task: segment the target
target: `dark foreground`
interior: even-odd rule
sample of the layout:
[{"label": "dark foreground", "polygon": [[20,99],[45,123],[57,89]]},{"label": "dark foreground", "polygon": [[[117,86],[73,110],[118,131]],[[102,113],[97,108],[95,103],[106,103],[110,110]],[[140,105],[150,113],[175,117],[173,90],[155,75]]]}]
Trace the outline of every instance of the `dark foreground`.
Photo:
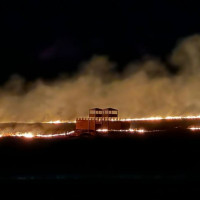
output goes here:
[{"label": "dark foreground", "polygon": [[114,197],[131,195],[132,196],[146,196],[144,197],[156,196],[163,197],[167,195],[187,195],[190,197],[199,193],[200,189],[200,135],[182,131],[171,131],[160,134],[140,135],[133,137],[97,137],[83,136],[79,138],[39,139],[5,138],[1,138],[0,143],[0,182],[4,187],[17,188],[22,191],[29,190],[34,190],[31,192],[43,191],[47,194],[53,195],[64,194],[68,197],[75,196],[83,197],[88,195],[94,197],[104,197],[107,195]]}]

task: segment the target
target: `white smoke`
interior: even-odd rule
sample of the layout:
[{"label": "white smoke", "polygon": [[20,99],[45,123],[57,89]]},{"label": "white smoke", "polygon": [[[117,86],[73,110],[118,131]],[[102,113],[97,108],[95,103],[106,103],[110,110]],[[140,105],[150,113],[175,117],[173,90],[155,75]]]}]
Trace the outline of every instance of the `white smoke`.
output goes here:
[{"label": "white smoke", "polygon": [[0,121],[5,122],[15,121],[30,122],[36,122],[56,120],[73,120],[79,116],[87,116],[88,108],[97,107],[103,108],[110,107],[118,108],[120,112],[120,116],[124,118],[129,117],[165,116],[170,115],[200,115],[200,35],[194,35],[179,42],[169,59],[170,62],[180,70],[175,74],[169,73],[165,64],[161,62],[158,58],[154,58],[139,62],[129,64],[122,73],[117,73],[115,69],[116,64],[109,61],[108,57],[102,56],[95,56],[89,61],[81,66],[80,72],[73,77],[63,78],[58,79],[52,82],[47,82],[40,80],[32,83],[28,83],[18,76],[13,76],[4,86],[0,88]]}]

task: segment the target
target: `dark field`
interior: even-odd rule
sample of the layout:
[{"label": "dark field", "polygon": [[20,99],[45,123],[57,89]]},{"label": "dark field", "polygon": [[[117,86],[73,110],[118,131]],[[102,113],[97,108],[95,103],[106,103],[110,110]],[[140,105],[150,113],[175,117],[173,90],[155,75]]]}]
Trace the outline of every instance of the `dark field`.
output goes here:
[{"label": "dark field", "polygon": [[101,137],[84,136],[67,138],[63,137],[54,139],[0,138],[0,156],[1,160],[0,171],[0,183],[5,186],[30,189],[35,188],[39,190],[47,189],[50,193],[54,191],[65,192],[69,196],[78,196],[91,195],[94,193],[99,196],[104,196],[106,192],[112,196],[125,195],[142,196],[149,197],[149,195],[157,196],[177,194],[186,194],[190,196],[199,191],[200,181],[200,133],[181,130],[171,131],[159,133],[147,133],[140,135],[130,137],[117,134],[109,136]]}]

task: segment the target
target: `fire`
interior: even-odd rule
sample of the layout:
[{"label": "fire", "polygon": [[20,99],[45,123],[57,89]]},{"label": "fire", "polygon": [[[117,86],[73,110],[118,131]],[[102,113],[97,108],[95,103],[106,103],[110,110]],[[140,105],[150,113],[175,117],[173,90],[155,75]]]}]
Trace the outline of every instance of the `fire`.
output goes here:
[{"label": "fire", "polygon": [[70,131],[70,132],[63,133],[53,134],[36,134],[32,132],[18,132],[14,134],[8,133],[0,135],[1,139],[3,137],[17,137],[32,138],[50,138],[62,136],[66,136],[70,135],[74,133],[74,131]]},{"label": "fire", "polygon": [[55,134],[48,134],[44,135],[40,134],[36,134],[36,137],[47,138],[49,138],[61,136],[66,136],[71,134],[75,132],[74,131],[70,131],[70,132]]},{"label": "fire", "polygon": [[77,121],[68,121],[58,120],[54,120],[56,121],[52,121],[42,122],[45,123],[55,124],[68,123],[75,123]]},{"label": "fire", "polygon": [[[132,118],[116,119],[108,119],[111,121],[119,121],[117,120],[124,121],[152,121],[156,120],[154,121],[161,120],[172,120],[187,119],[200,119],[200,115],[196,116],[192,116],[192,115],[190,116],[168,116],[164,117],[158,116],[151,117],[141,118]],[[42,122],[45,123],[55,124],[66,123],[76,123],[76,120],[69,121],[59,120],[54,120],[56,121],[52,121]]]},{"label": "fire", "polygon": [[[76,132],[74,131],[66,132],[62,133],[48,134],[41,134],[34,131],[32,132],[17,132],[11,133],[13,132],[2,133],[0,134],[0,138],[7,137],[21,137],[29,139],[34,138],[53,138],[63,136],[67,136],[72,134]],[[188,115],[190,116],[169,116],[163,117],[157,116],[153,117],[141,118],[136,118],[120,119],[118,118],[114,119],[112,118],[107,120],[114,121],[125,121],[129,122],[140,121],[150,121],[169,120],[173,120],[192,119],[199,119],[200,121],[200,115],[196,116]],[[95,131],[103,133],[114,132],[122,132],[143,134],[147,132],[151,132],[151,130],[148,130],[132,128],[125,130],[112,130],[106,129],[102,128],[104,129],[99,129]],[[75,121],[71,121],[55,120],[56,121],[40,122],[43,123],[55,124],[68,123],[75,123]],[[194,127],[187,127],[188,130],[195,131],[200,131],[200,126],[198,127],[192,126]],[[157,131],[161,131],[159,130],[153,130],[154,132]]]},{"label": "fire", "polygon": [[169,120],[184,119],[200,119],[200,115],[198,116],[182,116],[184,117],[180,116],[171,116],[161,117],[157,116],[159,117],[155,117],[139,118],[134,118],[122,119],[119,121],[147,121],[162,120]]},{"label": "fire", "polygon": [[200,129],[200,127],[189,127],[191,128],[187,128],[193,131],[199,131]]},{"label": "fire", "polygon": [[97,129],[97,132],[108,132],[110,130],[106,129]]},{"label": "fire", "polygon": [[146,131],[143,129],[137,129],[139,130],[134,130],[139,133],[144,133]]},{"label": "fire", "polygon": [[134,133],[132,132],[138,133],[142,133],[147,132],[143,129],[130,129],[126,130],[122,129],[118,130],[114,130],[102,129],[98,129],[97,132],[127,132]]},{"label": "fire", "polygon": [[66,123],[66,122],[59,120],[55,120],[57,121],[49,121],[45,123],[48,123],[55,124]]},{"label": "fire", "polygon": [[21,133],[23,134],[18,133],[15,135],[19,137],[32,138],[34,137],[34,134],[30,132],[26,132],[28,133]]}]

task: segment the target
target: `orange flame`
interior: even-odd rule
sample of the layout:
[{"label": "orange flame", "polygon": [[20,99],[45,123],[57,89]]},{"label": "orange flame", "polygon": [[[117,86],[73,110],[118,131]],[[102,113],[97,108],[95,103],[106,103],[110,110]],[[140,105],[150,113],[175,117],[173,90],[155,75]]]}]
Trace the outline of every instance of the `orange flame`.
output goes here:
[{"label": "orange flame", "polygon": [[6,134],[2,134],[0,135],[1,139],[3,137],[17,137],[32,138],[50,138],[62,136],[66,136],[70,135],[74,133],[74,131],[70,131],[70,132],[63,133],[53,134],[36,134],[32,132],[18,132],[14,134],[4,133]]}]

